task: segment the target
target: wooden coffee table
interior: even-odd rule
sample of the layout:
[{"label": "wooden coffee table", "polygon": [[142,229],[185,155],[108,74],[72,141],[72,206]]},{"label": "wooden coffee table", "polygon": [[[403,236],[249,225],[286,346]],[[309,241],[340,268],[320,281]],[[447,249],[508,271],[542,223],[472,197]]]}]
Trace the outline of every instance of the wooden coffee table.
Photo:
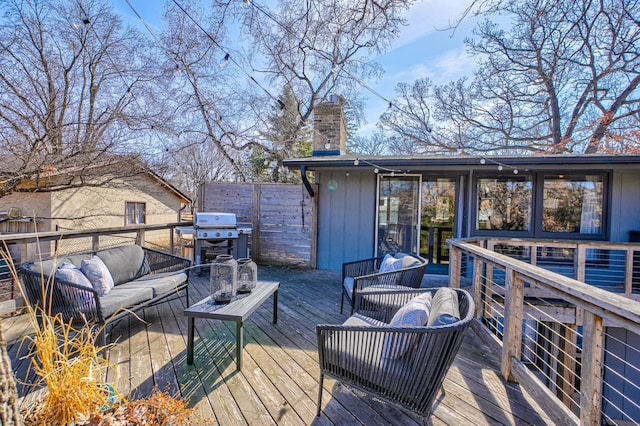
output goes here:
[{"label": "wooden coffee table", "polygon": [[279,282],[259,281],[256,287],[251,293],[245,294],[239,294],[233,298],[231,302],[226,304],[219,304],[208,297],[185,309],[184,314],[188,319],[187,365],[193,364],[194,330],[194,324],[195,318],[215,319],[236,322],[236,345],[237,354],[236,358],[237,370],[241,370],[242,365],[243,345],[243,323],[269,296],[273,295],[273,323],[277,324],[277,310]]}]

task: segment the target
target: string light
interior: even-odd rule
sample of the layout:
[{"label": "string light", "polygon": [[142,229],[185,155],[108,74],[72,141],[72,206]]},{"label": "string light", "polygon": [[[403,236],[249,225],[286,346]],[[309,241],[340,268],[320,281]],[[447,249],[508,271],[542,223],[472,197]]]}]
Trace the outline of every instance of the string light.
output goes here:
[{"label": "string light", "polygon": [[228,63],[230,58],[230,54],[228,53],[227,52],[223,58],[220,63],[220,67],[224,68],[227,64]]},{"label": "string light", "polygon": [[499,171],[503,171],[505,167],[509,168],[513,170],[513,174],[518,174],[519,170],[515,167],[500,162],[489,158],[484,158],[484,157],[480,159],[480,164],[484,165],[488,162],[492,163],[498,166],[499,167],[497,167]]}]

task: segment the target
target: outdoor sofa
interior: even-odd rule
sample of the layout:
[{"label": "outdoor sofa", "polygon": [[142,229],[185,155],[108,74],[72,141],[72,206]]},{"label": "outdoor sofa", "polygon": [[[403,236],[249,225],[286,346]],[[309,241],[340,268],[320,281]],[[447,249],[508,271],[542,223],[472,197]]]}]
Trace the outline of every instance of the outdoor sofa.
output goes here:
[{"label": "outdoor sofa", "polygon": [[[320,373],[317,415],[320,415],[324,377],[329,376],[350,386],[407,409],[425,418],[431,414],[435,398],[442,386],[445,376],[457,353],[465,334],[474,316],[475,307],[472,296],[465,290],[444,287],[437,289],[381,289],[367,293],[366,306],[360,306],[361,298],[356,299],[355,312],[342,324],[337,325],[321,324],[316,326]],[[380,301],[382,306],[400,306],[394,310],[390,311],[384,309],[377,311],[373,305],[376,299]],[[378,319],[362,314],[378,311]]]},{"label": "outdoor sofa", "polygon": [[354,311],[354,305],[357,294],[383,287],[395,287],[399,286],[416,288],[420,287],[427,264],[427,260],[421,257],[399,252],[392,255],[387,254],[383,256],[344,263],[342,270],[342,293],[340,314],[342,314],[345,297],[350,304],[352,314]]},{"label": "outdoor sofa", "polygon": [[105,249],[95,252],[65,255],[21,264],[19,270],[20,279],[29,304],[36,309],[36,313],[61,314],[64,321],[71,321],[81,324],[85,323],[103,325],[108,321],[114,323],[126,315],[159,302],[164,302],[184,291],[188,302],[188,275],[191,260],[136,245],[129,245]]}]

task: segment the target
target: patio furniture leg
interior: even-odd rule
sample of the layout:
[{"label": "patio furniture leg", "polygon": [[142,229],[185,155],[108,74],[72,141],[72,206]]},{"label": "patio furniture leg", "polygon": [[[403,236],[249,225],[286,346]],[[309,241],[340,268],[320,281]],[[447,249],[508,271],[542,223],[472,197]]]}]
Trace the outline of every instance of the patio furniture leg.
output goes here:
[{"label": "patio furniture leg", "polygon": [[344,313],[343,312],[344,298],[344,291],[342,291],[341,296],[341,303],[340,314]]},{"label": "patio furniture leg", "polygon": [[273,311],[273,324],[276,324],[277,322],[278,310],[278,290],[276,290],[273,295],[273,304],[274,302]]},{"label": "patio furniture leg", "polygon": [[322,373],[320,374],[319,385],[318,399],[317,406],[317,416],[320,416],[321,412],[321,404],[322,398],[323,386],[324,374]]},{"label": "patio furniture leg", "polygon": [[239,319],[236,323],[236,333],[237,355],[237,371],[240,371],[242,367],[243,353],[243,321]]},{"label": "patio furniture leg", "polygon": [[189,317],[188,322],[188,332],[187,355],[187,364],[192,366],[193,362],[194,342],[194,323],[195,317]]}]

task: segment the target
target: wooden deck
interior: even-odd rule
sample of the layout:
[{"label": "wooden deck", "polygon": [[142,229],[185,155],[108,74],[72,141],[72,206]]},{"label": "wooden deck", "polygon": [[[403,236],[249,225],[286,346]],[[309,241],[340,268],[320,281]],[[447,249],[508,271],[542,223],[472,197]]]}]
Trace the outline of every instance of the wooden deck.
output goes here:
[{"label": "wooden deck", "polygon": [[[143,315],[146,325],[132,316],[113,328],[113,336],[120,336],[117,343],[108,353],[114,367],[108,371],[108,379],[123,393],[135,397],[148,395],[154,387],[181,394],[205,417],[223,425],[248,424],[261,426],[270,424],[295,425],[311,424],[324,425],[413,425],[422,423],[420,419],[402,410],[328,379],[324,383],[323,411],[320,417],[315,416],[319,373],[317,359],[315,325],[319,323],[341,323],[347,316],[339,314],[340,298],[340,278],[335,272],[311,271],[259,266],[260,279],[280,281],[278,324],[272,324],[272,304],[269,300],[255,312],[245,324],[244,366],[241,372],[235,372],[235,323],[196,319],[194,366],[186,365],[187,321],[183,314],[185,300],[175,300],[146,310]],[[435,425],[488,425],[553,424],[533,398],[519,386],[501,380],[497,361],[471,329],[444,383],[445,394],[438,398],[431,423]],[[29,332],[27,321],[19,317],[4,319],[2,323],[17,377],[24,378],[29,360],[23,355],[27,347],[19,345],[21,337]],[[192,275],[190,293],[192,303],[204,297],[208,287],[208,277]],[[42,391],[19,385],[23,404],[30,404]]]}]

